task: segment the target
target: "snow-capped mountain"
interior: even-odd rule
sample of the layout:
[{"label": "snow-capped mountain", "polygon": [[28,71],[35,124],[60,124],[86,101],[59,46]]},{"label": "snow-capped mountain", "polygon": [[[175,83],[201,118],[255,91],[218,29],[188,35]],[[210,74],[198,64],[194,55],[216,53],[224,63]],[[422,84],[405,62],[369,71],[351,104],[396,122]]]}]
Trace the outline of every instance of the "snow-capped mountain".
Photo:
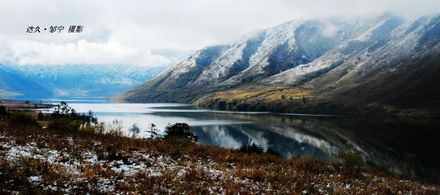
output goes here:
[{"label": "snow-capped mountain", "polygon": [[30,96],[40,96],[37,94],[47,94],[51,92],[44,87],[33,80],[24,76],[21,72],[14,69],[12,67],[0,64],[0,97],[11,96],[18,96],[26,94]]},{"label": "snow-capped mountain", "polygon": [[362,20],[327,20],[323,21],[311,20],[297,20],[288,22],[272,28],[254,32],[245,36],[238,42],[225,45],[214,46],[205,48],[197,52],[170,69],[157,78],[167,76],[165,83],[176,81],[179,86],[184,83],[189,86],[222,85],[220,84],[232,85],[259,79],[276,74],[301,64],[305,64],[310,62],[319,57],[342,42],[360,34],[381,20],[381,18],[369,18]]},{"label": "snow-capped mountain", "polygon": [[49,66],[41,65],[0,65],[0,77],[1,81],[0,89],[3,90],[4,95],[21,95],[27,97],[69,96],[109,96],[117,94],[136,86],[158,74],[164,68],[151,68],[138,66],[116,65],[53,65]]},{"label": "snow-capped mountain", "polygon": [[[388,14],[375,17],[347,19],[295,20],[271,28],[258,31],[248,34],[235,43],[208,47],[200,50],[192,55],[141,86],[122,95],[121,98],[128,101],[145,102],[191,102],[216,92],[238,88],[242,86],[257,85],[307,89],[317,93],[322,97],[320,102],[329,101],[331,97],[351,97],[363,95],[368,98],[361,97],[356,100],[369,100],[362,103],[371,104],[379,96],[392,98],[384,92],[391,90],[385,83],[393,83],[393,86],[400,86],[412,82],[415,88],[418,82],[413,82],[409,78],[416,74],[421,75],[420,84],[425,83],[424,79],[432,79],[429,74],[437,71],[440,62],[433,57],[440,55],[440,16],[423,17],[414,20],[404,19]],[[438,84],[431,89],[425,89],[429,91],[439,89]],[[435,99],[438,94],[433,92],[430,97]],[[406,93],[412,93],[413,89],[408,88]],[[422,62],[431,62],[429,66]],[[370,86],[366,91],[361,89]],[[398,75],[402,79],[395,79]]]}]

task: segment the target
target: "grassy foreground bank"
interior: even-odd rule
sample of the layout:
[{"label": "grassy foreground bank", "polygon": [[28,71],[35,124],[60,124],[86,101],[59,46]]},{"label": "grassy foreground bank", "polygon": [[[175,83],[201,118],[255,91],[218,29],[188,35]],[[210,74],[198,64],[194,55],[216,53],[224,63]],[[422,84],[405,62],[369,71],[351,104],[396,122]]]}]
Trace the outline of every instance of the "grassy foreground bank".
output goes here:
[{"label": "grassy foreground bank", "polygon": [[259,154],[247,151],[228,150],[216,147],[196,144],[184,137],[174,137],[167,139],[151,139],[126,137],[109,129],[99,130],[88,128],[74,131],[59,128],[68,128],[77,124],[63,117],[37,121],[37,116],[32,113],[15,112],[0,115],[0,189],[2,193],[22,192],[28,194],[69,193],[114,193],[135,192],[148,194],[157,192],[162,193],[253,193],[323,194],[440,194],[440,187],[402,179],[382,173],[369,171],[356,166],[356,159],[348,158],[343,162],[324,162],[307,158],[284,159],[272,154]]}]

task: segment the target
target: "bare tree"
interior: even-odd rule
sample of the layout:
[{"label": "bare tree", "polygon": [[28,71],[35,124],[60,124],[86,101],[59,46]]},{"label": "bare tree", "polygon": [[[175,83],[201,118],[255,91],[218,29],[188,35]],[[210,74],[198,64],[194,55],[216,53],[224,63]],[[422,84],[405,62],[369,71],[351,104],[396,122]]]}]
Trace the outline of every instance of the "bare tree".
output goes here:
[{"label": "bare tree", "polygon": [[135,138],[140,132],[140,128],[135,124],[133,124],[131,128],[129,130],[131,133],[133,138]]}]

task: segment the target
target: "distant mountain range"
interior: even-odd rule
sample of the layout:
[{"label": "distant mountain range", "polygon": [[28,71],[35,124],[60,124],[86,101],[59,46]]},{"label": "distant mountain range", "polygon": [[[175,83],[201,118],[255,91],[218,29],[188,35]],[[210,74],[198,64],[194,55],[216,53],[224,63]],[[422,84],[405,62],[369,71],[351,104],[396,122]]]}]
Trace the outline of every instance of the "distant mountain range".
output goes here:
[{"label": "distant mountain range", "polygon": [[136,66],[118,65],[53,65],[49,66],[39,65],[12,65],[0,64],[0,96],[4,97],[9,96],[34,97],[72,96],[76,97],[85,96],[112,96],[121,93],[142,83],[156,75],[165,68],[152,68]]},{"label": "distant mountain range", "polygon": [[420,117],[440,116],[440,16],[428,16],[410,20],[387,14],[376,17],[345,19],[296,20],[287,22],[275,27],[250,33],[234,43],[203,48],[144,84],[117,97],[122,100],[132,102],[192,102],[202,106],[224,109],[245,110],[262,110],[280,112],[341,113],[390,114],[397,116]]}]

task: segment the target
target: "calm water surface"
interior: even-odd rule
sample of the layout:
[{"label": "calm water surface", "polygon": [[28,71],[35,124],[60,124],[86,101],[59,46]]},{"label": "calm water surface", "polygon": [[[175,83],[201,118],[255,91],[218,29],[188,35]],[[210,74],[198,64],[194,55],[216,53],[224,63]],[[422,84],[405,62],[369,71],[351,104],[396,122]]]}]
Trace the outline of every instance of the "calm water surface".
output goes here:
[{"label": "calm water surface", "polygon": [[[387,170],[396,173],[404,173],[420,179],[438,183],[440,179],[440,162],[439,158],[440,140],[439,124],[412,123],[405,121],[371,121],[340,117],[296,114],[292,115],[257,112],[238,112],[220,111],[196,108],[187,104],[154,103],[148,104],[136,104],[114,103],[98,98],[96,99],[63,99],[78,112],[86,113],[91,110],[98,118],[99,122],[111,122],[115,120],[121,121],[128,135],[128,128],[135,124],[143,130],[148,129],[153,122],[158,128],[163,130],[167,125],[182,122],[188,123],[194,133],[198,135],[200,143],[235,149],[247,144],[256,144],[266,150],[271,149],[288,158],[297,156],[308,157],[313,157],[323,160],[334,160],[340,151],[355,150],[363,154],[369,166]],[[58,103],[61,99],[41,99],[41,101]],[[147,131],[142,131],[140,136],[148,136]]]}]

